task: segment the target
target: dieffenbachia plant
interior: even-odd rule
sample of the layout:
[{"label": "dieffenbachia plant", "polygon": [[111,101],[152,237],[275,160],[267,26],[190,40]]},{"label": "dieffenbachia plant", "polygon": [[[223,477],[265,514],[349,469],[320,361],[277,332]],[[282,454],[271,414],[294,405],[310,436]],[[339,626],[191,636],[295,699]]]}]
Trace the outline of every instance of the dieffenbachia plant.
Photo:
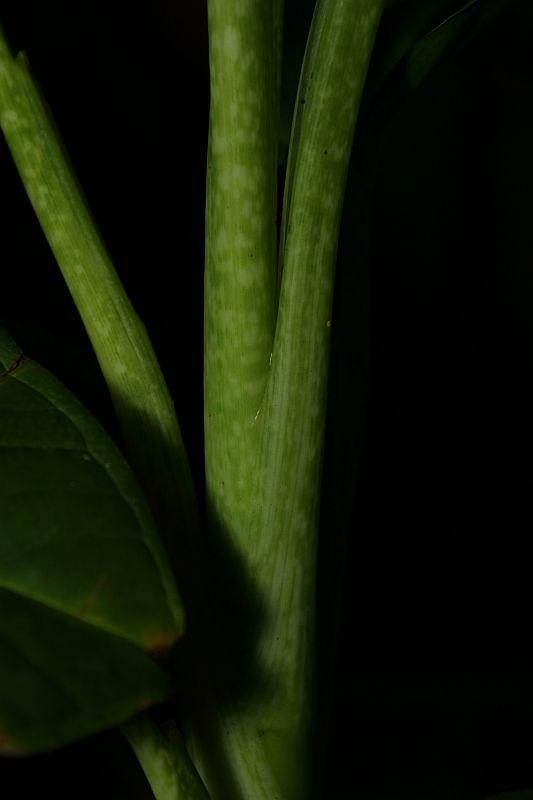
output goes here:
[{"label": "dieffenbachia plant", "polygon": [[[35,752],[120,724],[159,800],[303,800],[311,795],[316,686],[316,567],[335,265],[345,186],[359,106],[385,0],[318,0],[308,37],[293,112],[282,209],[277,209],[284,10],[282,0],[208,0],[211,101],[207,174],[205,296],[205,392],[206,536],[173,403],[147,335],[117,275],[24,55],[13,56],[0,31],[0,123],[22,180],[93,345],[114,403],[130,467],[84,408],[44,370],[25,357],[5,333],[0,338],[0,752]],[[394,70],[409,87],[416,86],[453,41],[470,32],[481,1],[466,4],[441,27],[429,8],[378,64],[371,87],[376,93]],[[169,696],[175,672],[181,717],[163,728],[138,711]],[[190,631],[164,667],[157,662],[183,631],[183,615],[171,571],[177,576]],[[361,186],[371,188],[371,168]]]}]

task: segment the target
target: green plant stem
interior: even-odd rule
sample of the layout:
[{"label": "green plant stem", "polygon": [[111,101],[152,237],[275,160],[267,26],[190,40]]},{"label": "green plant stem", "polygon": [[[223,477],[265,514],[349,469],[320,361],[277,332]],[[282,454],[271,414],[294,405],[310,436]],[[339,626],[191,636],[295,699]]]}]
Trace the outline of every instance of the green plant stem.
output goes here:
[{"label": "green plant stem", "polygon": [[[220,571],[235,596],[229,607],[226,599],[220,622],[234,621],[230,643],[238,648],[240,622],[234,616],[246,591],[238,577],[242,536],[247,520],[257,440],[255,418],[266,388],[275,326],[276,262],[277,141],[281,67],[282,0],[209,0],[208,8],[211,97],[208,166],[207,174],[204,363],[205,440],[207,508],[215,572]],[[239,798],[275,796],[269,770],[259,749],[250,760],[245,752],[251,740],[235,707],[235,698],[226,696],[226,687],[218,687],[221,710],[212,721],[213,735],[195,744],[195,757],[202,762],[203,773],[214,798]],[[231,664],[233,647],[224,640],[225,633],[221,633],[218,651],[228,653],[229,670],[241,671],[238,663]],[[221,752],[215,757],[209,744],[218,741]],[[208,743],[211,752],[201,752]]]},{"label": "green plant stem", "polygon": [[188,754],[180,734],[175,725],[169,724],[163,732],[146,713],[122,726],[122,731],[134,751],[150,785],[156,800],[209,800],[209,795]]},{"label": "green plant stem", "polygon": [[[189,620],[197,614],[199,590],[199,518],[196,498],[184,445],[172,401],[145,328],[130,303],[95,224],[47,108],[23,55],[13,58],[0,29],[0,122],[15,162],[44,233],[53,251],[94,348],[112,397],[130,461],[146,493],[173,562]],[[155,780],[162,799],[206,797],[205,793],[184,794],[181,787],[178,748],[171,751],[155,727],[145,721],[128,726],[129,736],[148,773],[155,771]],[[195,630],[192,649],[196,651],[198,638]],[[174,767],[177,771],[174,780],[169,777]],[[188,640],[185,649],[192,650]]]},{"label": "green plant stem", "polygon": [[281,2],[268,0],[211,0],[208,4],[211,93],[206,223],[205,320],[205,420],[208,511],[218,526],[232,531],[238,511],[245,505],[251,467],[250,458],[254,418],[265,390],[275,322],[277,117],[280,75]]},{"label": "green plant stem", "polygon": [[32,76],[24,53],[13,58],[0,28],[0,123],[18,170],[41,226],[59,265],[91,341],[112,397],[130,461],[147,495],[179,575],[182,592],[187,597],[199,525],[196,499],[185,449],[172,401],[145,328],[130,303],[89,210],[43,98]]},{"label": "green plant stem", "polygon": [[[222,165],[215,169],[212,155],[208,177],[206,292],[206,428],[209,494],[217,535],[225,540],[245,586],[240,603],[253,605],[243,629],[241,649],[246,648],[248,695],[236,691],[225,712],[225,746],[236,769],[242,798],[307,798],[310,774],[310,727],[313,710],[315,564],[334,270],[344,188],[357,113],[373,43],[383,4],[381,0],[323,0],[318,4],[309,39],[298,97],[289,158],[280,259],[281,282],[275,334],[265,379],[264,368],[269,331],[268,301],[261,316],[257,305],[272,297],[270,268],[254,275],[251,294],[230,289],[243,281],[245,248],[239,249],[244,227],[270,224],[271,205],[258,205],[252,218],[246,214],[242,185],[253,187],[256,164],[266,165],[265,159],[241,162],[240,181],[220,180],[234,153],[241,155],[240,126],[250,110],[250,92],[255,92],[257,107],[269,108],[268,83],[256,80],[238,95],[233,88],[238,81],[252,80],[247,68],[248,33],[263,19],[264,3],[243,3],[256,21],[229,42],[243,45],[238,57],[224,49],[223,30],[242,23],[242,3],[211,3],[212,76],[211,155],[219,142]],[[243,353],[256,370],[253,384],[235,365]],[[228,109],[237,95],[244,103],[229,124],[219,106]],[[262,241],[264,264],[270,263],[270,239]],[[251,345],[229,344],[237,330],[237,340]],[[263,129],[263,117],[258,115],[256,129]],[[263,25],[268,43],[270,27]],[[221,402],[224,391],[231,402]],[[217,14],[223,4],[224,18]],[[216,243],[222,237],[224,249]]]},{"label": "green plant stem", "polygon": [[312,685],[314,630],[315,565],[335,260],[346,177],[359,104],[382,7],[381,0],[323,0],[315,12],[301,78],[289,158],[285,213],[286,225],[281,250],[282,273],[278,317],[271,372],[260,420],[261,437],[255,505],[250,534],[255,541],[252,562],[268,611],[257,653],[264,672],[272,677],[261,716],[262,728],[271,730],[264,747],[270,747],[282,773],[294,768],[287,753],[287,740],[305,753],[313,699]]}]

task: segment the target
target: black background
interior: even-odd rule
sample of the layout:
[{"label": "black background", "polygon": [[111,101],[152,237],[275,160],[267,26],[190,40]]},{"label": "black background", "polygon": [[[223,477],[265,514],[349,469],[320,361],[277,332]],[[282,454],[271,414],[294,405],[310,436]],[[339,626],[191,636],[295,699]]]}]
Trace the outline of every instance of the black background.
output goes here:
[{"label": "black background", "polygon": [[[389,123],[377,179],[371,247],[369,409],[349,539],[340,650],[327,769],[327,797],[410,798],[479,798],[505,790],[533,787],[530,539],[533,520],[533,394],[530,376],[533,351],[533,69],[530,58],[533,24],[529,2],[516,2],[495,24],[437,69],[420,90],[404,100]],[[6,2],[2,4],[2,21],[15,47],[27,50],[124,283],[153,340],[175,400],[198,483],[202,485],[202,278],[204,183],[208,105],[207,23],[203,4],[161,0],[131,4]],[[116,436],[111,407],[88,342],[2,141],[0,151],[1,322],[29,354],[56,373]],[[21,798],[50,790],[56,798],[149,798],[140,771],[118,734],[108,733],[50,755],[0,763],[0,783]],[[291,6],[304,21],[307,2]]]}]

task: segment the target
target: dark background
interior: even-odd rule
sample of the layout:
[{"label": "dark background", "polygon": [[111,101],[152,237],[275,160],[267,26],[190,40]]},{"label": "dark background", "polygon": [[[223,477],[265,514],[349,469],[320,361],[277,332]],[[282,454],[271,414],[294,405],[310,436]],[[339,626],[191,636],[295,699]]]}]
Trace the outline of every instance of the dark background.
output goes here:
[{"label": "dark background", "polygon": [[[370,252],[368,412],[349,537],[340,650],[327,769],[327,797],[475,799],[506,790],[533,787],[530,539],[533,520],[533,389],[530,375],[533,350],[533,64],[530,59],[533,24],[530,2],[516,2],[492,25],[436,69],[419,90],[405,97],[389,119],[378,165]],[[206,19],[203,4],[161,0],[132,4],[6,2],[0,15],[14,46],[27,50],[124,283],[150,333],[174,396],[199,486],[202,481],[202,276],[204,184],[208,99]],[[0,145],[1,322],[30,354],[58,375],[116,436],[111,407],[90,346],[20,184],[3,141]],[[109,733],[50,755],[0,763],[0,786],[15,785],[18,798],[50,791],[57,798],[149,798],[136,763],[117,733]],[[288,38],[305,17],[310,3],[290,3]]]}]

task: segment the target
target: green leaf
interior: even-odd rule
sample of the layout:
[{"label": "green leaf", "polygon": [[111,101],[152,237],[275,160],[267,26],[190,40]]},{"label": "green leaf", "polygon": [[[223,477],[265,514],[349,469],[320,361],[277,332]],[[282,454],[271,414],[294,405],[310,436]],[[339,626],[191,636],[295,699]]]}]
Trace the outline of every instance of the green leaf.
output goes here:
[{"label": "green leaf", "polygon": [[369,75],[368,87],[374,89],[381,86],[393,70],[410,51],[413,46],[423,37],[453,15],[465,5],[465,0],[436,0],[430,3],[422,3],[418,0],[389,0],[376,46]]},{"label": "green leaf", "polygon": [[433,29],[416,43],[406,58],[404,71],[406,87],[410,90],[417,88],[423,81],[438,61],[476,36],[508,6],[512,0],[472,0]]},{"label": "green leaf", "polygon": [[0,328],[0,751],[15,753],[50,748],[124,721],[139,709],[165,698],[171,689],[169,678],[147,655],[170,648],[183,631],[183,615],[174,582],[145,501],[125,461],[100,426],[79,403],[51,374],[25,356]]},{"label": "green leaf", "polygon": [[389,13],[385,15],[381,37],[378,41],[368,80],[369,96],[374,97],[388,85],[395,95],[416,89],[425,79],[437,63],[443,58],[450,55],[466,44],[517,0],[471,0],[467,2],[456,0],[441,0],[431,3],[421,3],[417,0],[395,0],[390,3]]}]

